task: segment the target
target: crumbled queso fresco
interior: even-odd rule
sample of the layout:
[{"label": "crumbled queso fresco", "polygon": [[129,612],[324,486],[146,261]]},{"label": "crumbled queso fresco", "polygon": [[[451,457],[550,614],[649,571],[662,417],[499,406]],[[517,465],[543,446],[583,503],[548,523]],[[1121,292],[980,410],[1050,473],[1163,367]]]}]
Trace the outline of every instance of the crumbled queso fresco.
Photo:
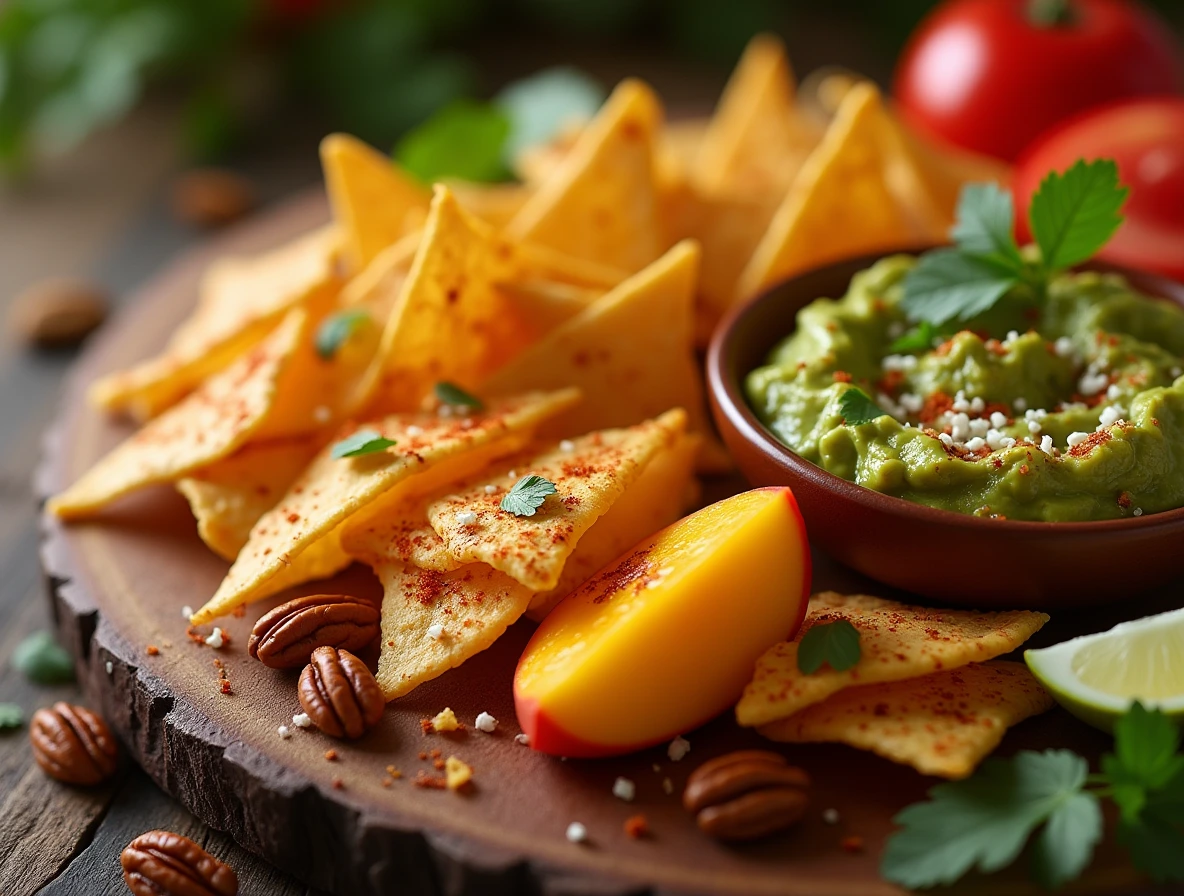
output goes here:
[{"label": "crumbled queso fresco", "polygon": [[[943,329],[926,342],[927,333],[913,328],[899,308],[904,278],[915,259],[896,255],[857,275],[841,300],[819,299],[799,312],[795,331],[772,351],[767,364],[749,373],[745,386],[750,403],[773,433],[798,454],[832,473],[869,488],[942,509],[995,518],[1064,521],[1133,517],[1184,505],[1184,308],[1135,293],[1121,277],[1094,273],[1066,274],[1054,280],[1042,305],[1026,294],[1009,294],[982,317]],[[860,388],[884,414],[852,425],[843,417],[844,392]]]}]

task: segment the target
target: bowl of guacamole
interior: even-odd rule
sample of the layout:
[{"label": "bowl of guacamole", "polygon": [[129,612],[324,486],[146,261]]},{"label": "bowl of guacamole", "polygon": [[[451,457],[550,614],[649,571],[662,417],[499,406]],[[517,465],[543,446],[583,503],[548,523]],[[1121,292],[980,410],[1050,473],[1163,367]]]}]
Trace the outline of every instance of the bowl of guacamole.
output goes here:
[{"label": "bowl of guacamole", "polygon": [[1005,294],[980,316],[939,327],[912,323],[902,307],[903,282],[917,262],[916,254],[905,253],[846,261],[799,276],[737,310],[716,332],[707,361],[713,412],[738,465],[753,483],[793,486],[813,541],[833,556],[873,578],[953,604],[1046,606],[1104,602],[1184,575],[1184,348],[1184,287],[1156,276],[1097,265],[1058,274],[1037,301],[1022,287]]}]

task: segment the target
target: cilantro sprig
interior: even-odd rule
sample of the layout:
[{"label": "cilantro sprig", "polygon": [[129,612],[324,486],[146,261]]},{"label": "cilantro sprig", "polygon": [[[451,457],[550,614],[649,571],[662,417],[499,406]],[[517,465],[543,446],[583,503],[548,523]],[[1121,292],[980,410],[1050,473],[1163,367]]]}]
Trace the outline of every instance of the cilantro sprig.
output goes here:
[{"label": "cilantro sprig", "polygon": [[884,416],[888,413],[881,408],[861,389],[857,387],[850,387],[842,392],[838,401],[838,409],[843,418],[845,424],[855,426],[874,421],[880,417]]},{"label": "cilantro sprig", "polygon": [[484,409],[484,403],[478,398],[450,382],[442,381],[435,384],[434,391],[436,397],[442,404],[457,408],[468,409],[478,411]]},{"label": "cilantro sprig", "polygon": [[396,441],[384,437],[378,432],[368,429],[360,429],[352,435],[333,444],[330,452],[332,459],[340,459],[358,457],[383,451],[387,448],[395,445]]},{"label": "cilantro sprig", "polygon": [[502,499],[499,506],[503,510],[518,516],[533,516],[548,496],[557,493],[556,484],[536,474],[530,474],[520,478],[506,495]]},{"label": "cilantro sprig", "polygon": [[848,620],[840,619],[832,622],[816,624],[806,631],[798,645],[797,664],[800,671],[807,675],[813,674],[827,663],[834,671],[843,672],[857,664],[861,656],[860,637],[858,629]]},{"label": "cilantro sprig", "polygon": [[1184,881],[1184,756],[1180,752],[1180,731],[1168,717],[1137,702],[1115,724],[1115,751],[1102,757],[1102,773],[1090,775],[1087,760],[1069,750],[1023,751],[1009,760],[989,759],[972,778],[933,787],[929,801],[907,807],[893,820],[902,828],[888,840],[880,868],[884,878],[910,889],[953,883],[974,868],[989,874],[1015,862],[1032,836],[1029,852],[1030,874],[1041,885],[1052,890],[1079,876],[1091,862],[1095,846],[1103,836],[1102,799],[1110,798],[1121,810],[1116,839],[1126,848],[1134,865],[1157,881]]},{"label": "cilantro sprig", "polygon": [[348,309],[336,313],[326,318],[318,328],[315,339],[315,348],[319,357],[325,360],[333,359],[341,347],[359,328],[371,322],[371,316],[367,311],[360,309]]},{"label": "cilantro sprig", "polygon": [[1031,260],[1023,255],[1014,235],[1014,205],[1010,193],[993,184],[970,184],[963,188],[957,208],[957,222],[950,232],[955,246],[926,252],[905,279],[902,307],[911,319],[939,326],[950,321],[968,321],[988,310],[1014,287],[1025,286],[1039,300],[1056,274],[1091,257],[1107,242],[1122,222],[1120,211],[1129,191],[1119,183],[1117,166],[1112,159],[1080,160],[1063,173],[1051,172],[1041,183],[1029,204],[1028,219],[1039,253]]}]

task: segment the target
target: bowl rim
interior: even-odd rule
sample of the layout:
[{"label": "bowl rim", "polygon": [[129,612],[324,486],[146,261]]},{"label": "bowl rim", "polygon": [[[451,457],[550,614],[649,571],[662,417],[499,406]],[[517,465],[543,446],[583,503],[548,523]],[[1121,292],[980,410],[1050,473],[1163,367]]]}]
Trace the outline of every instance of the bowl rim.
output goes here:
[{"label": "bowl rim", "polygon": [[[746,400],[741,380],[747,372],[736,373],[735,356],[747,342],[740,335],[747,331],[742,322],[767,306],[781,300],[799,280],[825,277],[838,269],[864,270],[879,260],[897,254],[916,254],[934,246],[907,246],[898,249],[848,257],[805,270],[770,287],[752,299],[730,308],[713,332],[706,356],[706,372],[709,391],[719,413],[770,462],[870,511],[905,517],[932,524],[1000,534],[1025,535],[1047,535],[1053,531],[1091,535],[1163,528],[1184,522],[1184,506],[1146,515],[1110,520],[1082,521],[1033,521],[980,517],[921,504],[867,488],[833,474],[795,454],[761,422]],[[1089,262],[1078,269],[1119,274],[1138,284],[1139,291],[1184,307],[1184,284],[1156,273],[1100,262]],[[794,331],[793,327],[772,337],[771,347]]]}]

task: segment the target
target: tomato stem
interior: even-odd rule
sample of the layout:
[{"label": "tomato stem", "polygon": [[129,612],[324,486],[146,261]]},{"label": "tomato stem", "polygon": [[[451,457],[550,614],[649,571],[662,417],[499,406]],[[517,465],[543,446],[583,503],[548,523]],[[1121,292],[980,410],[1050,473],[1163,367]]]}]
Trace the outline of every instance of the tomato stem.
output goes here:
[{"label": "tomato stem", "polygon": [[1062,27],[1072,24],[1075,18],[1074,11],[1070,0],[1029,0],[1027,7],[1027,18],[1035,27],[1046,28]]}]

